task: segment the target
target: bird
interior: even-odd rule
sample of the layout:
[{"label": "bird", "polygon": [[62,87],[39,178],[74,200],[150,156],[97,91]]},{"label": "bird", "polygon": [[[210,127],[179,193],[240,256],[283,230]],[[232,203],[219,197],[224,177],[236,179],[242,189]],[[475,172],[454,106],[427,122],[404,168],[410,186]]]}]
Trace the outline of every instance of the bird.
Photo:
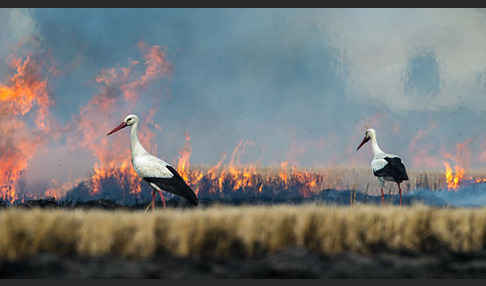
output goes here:
[{"label": "bird", "polygon": [[374,154],[373,158],[371,162],[371,166],[373,174],[377,177],[381,184],[381,193],[382,205],[384,201],[384,195],[383,188],[386,181],[396,182],[398,186],[400,198],[400,205],[402,205],[402,192],[400,184],[404,181],[408,180],[408,177],[406,169],[400,157],[396,155],[386,153],[382,151],[377,142],[376,135],[376,131],[371,128],[366,130],[364,138],[356,150],[357,151],[366,143],[371,140],[373,154]]},{"label": "bird", "polygon": [[122,122],[122,123],[106,134],[108,136],[126,127],[130,127],[130,136],[131,158],[132,165],[137,174],[152,187],[152,201],[145,209],[146,213],[150,207],[153,211],[155,208],[156,192],[158,192],[165,208],[165,201],[162,194],[162,190],[169,192],[182,197],[189,201],[192,205],[197,206],[199,201],[196,195],[179,174],[173,166],[146,151],[140,142],[138,138],[137,132],[140,120],[138,116],[134,114],[129,114]]}]

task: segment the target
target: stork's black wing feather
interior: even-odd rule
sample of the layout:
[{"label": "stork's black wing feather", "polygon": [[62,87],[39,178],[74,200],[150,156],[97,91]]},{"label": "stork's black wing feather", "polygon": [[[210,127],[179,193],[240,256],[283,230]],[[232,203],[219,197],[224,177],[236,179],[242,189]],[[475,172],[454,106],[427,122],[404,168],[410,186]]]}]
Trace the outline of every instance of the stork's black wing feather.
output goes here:
[{"label": "stork's black wing feather", "polygon": [[174,177],[168,178],[144,177],[144,180],[150,183],[153,183],[163,190],[183,197],[196,206],[198,205],[198,199],[196,195],[191,188],[187,185],[183,179],[173,167],[167,165],[166,168],[168,168]]},{"label": "stork's black wing feather", "polygon": [[388,157],[383,158],[388,162],[382,169],[375,171],[374,170],[374,175],[378,177],[392,177],[396,182],[400,183],[403,181],[408,180],[408,176],[404,165],[399,157],[394,157],[392,158]]}]

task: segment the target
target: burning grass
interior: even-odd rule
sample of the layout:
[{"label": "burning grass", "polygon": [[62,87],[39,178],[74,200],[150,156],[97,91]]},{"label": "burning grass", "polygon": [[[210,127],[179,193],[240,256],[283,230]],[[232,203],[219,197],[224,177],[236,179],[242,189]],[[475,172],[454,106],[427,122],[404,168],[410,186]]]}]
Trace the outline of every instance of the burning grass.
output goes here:
[{"label": "burning grass", "polygon": [[349,251],[367,255],[386,250],[425,253],[443,252],[468,253],[484,250],[486,243],[486,209],[439,209],[422,206],[404,207],[377,207],[365,206],[343,207],[323,206],[312,204],[297,206],[286,205],[267,207],[216,207],[185,210],[164,209],[151,213],[119,211],[111,212],[101,211],[31,210],[9,209],[0,212],[0,258],[5,259],[19,259],[46,252],[62,255],[87,256],[119,256],[131,258],[149,258],[163,253],[183,257],[220,257],[249,257],[273,253],[293,247],[303,247],[319,254],[332,255]]},{"label": "burning grass", "polygon": [[[290,201],[294,199],[318,197],[323,190],[352,190],[363,194],[380,196],[380,184],[368,169],[344,169],[334,168],[306,169],[270,167],[265,168],[251,167],[230,167],[217,170],[212,167],[196,167],[185,170],[184,175],[188,183],[195,191],[201,200],[223,201],[245,199]],[[100,177],[94,174],[92,178],[86,180],[69,191],[58,191],[50,189],[49,192],[55,193],[57,199],[73,201],[83,201],[97,199],[108,199],[124,205],[129,205],[148,200],[150,196],[150,187],[127,169],[122,170],[115,169],[105,171],[106,176]],[[406,192],[418,189],[436,190],[447,188],[447,182],[442,173],[411,171],[409,173],[410,180],[405,182],[401,187]],[[395,184],[389,183],[385,185],[385,191],[388,195],[397,193],[397,188]]]}]

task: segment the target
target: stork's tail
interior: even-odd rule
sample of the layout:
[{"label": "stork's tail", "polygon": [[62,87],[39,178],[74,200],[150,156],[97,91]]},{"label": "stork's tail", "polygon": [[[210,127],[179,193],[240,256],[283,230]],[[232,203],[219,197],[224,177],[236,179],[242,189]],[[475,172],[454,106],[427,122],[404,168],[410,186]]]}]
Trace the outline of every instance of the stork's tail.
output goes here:
[{"label": "stork's tail", "polygon": [[188,185],[173,167],[169,165],[165,166],[174,174],[175,184],[178,185],[178,186],[175,193],[183,197],[191,203],[192,205],[197,206],[199,202],[199,201],[195,193]]},{"label": "stork's tail", "polygon": [[197,206],[199,202],[198,198],[192,189],[186,184],[187,189],[186,190],[184,193],[185,193],[184,198],[190,202],[193,206]]}]

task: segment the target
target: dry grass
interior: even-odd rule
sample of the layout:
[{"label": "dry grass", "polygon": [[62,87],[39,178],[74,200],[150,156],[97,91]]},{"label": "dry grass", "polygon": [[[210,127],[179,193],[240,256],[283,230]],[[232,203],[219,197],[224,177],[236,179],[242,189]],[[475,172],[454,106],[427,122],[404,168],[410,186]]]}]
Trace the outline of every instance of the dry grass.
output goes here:
[{"label": "dry grass", "polygon": [[[214,170],[210,172],[210,168],[206,166],[193,166],[184,173],[180,172],[200,198],[215,200],[223,198],[228,199],[241,196],[242,192],[253,197],[267,198],[272,197],[279,199],[298,196],[309,197],[328,189],[339,190],[351,190],[365,194],[379,196],[381,185],[369,168],[308,168],[252,167],[238,167]],[[114,169],[107,172],[108,175],[99,180],[95,180],[101,187],[97,192],[93,192],[93,178],[89,178],[81,184],[70,190],[63,190],[53,191],[57,199],[65,199],[70,201],[100,199],[109,199],[125,205],[141,200],[149,200],[151,191],[149,185],[144,183],[140,184],[139,178],[127,171],[123,172]],[[447,189],[445,174],[440,171],[429,171],[408,169],[409,180],[402,183],[401,187],[405,193],[419,189],[424,189],[433,191]],[[470,184],[469,178],[486,178],[486,171],[467,171],[461,185]],[[395,183],[387,182],[383,191],[388,194],[396,194],[398,189]],[[28,195],[24,198],[31,199],[37,197]],[[141,192],[136,191],[141,188]]]},{"label": "dry grass", "polygon": [[[258,185],[263,184],[264,188],[272,188],[285,191],[287,187],[291,187],[296,186],[303,182],[309,183],[314,180],[315,184],[306,188],[311,192],[319,192],[326,189],[347,190],[354,190],[371,195],[381,195],[380,191],[381,185],[369,168],[339,168],[335,167],[329,168],[301,168],[294,170],[288,168],[284,170],[278,167],[257,167],[249,177],[250,185],[256,190]],[[402,183],[402,191],[407,192],[421,188],[431,190],[437,190],[447,188],[447,184],[444,172],[440,171],[434,171],[414,170],[408,170],[409,180]],[[385,193],[397,193],[397,186],[393,183],[386,183],[384,189]],[[191,169],[195,174],[203,173],[207,173],[208,168],[203,166],[197,166]],[[486,177],[486,172],[468,172],[466,176]],[[288,174],[288,183],[284,184],[280,175],[283,174]],[[199,187],[198,182],[194,183],[193,180],[189,180],[194,188]],[[228,180],[235,179],[227,173],[226,174]],[[240,172],[239,174],[242,179],[244,172],[237,168]],[[217,187],[217,181],[212,182],[213,187]],[[196,175],[191,175],[188,177],[196,177]],[[302,175],[307,173],[307,177]]]},{"label": "dry grass", "polygon": [[[319,187],[321,190],[326,189],[350,189],[355,190],[372,195],[380,195],[380,191],[381,185],[377,179],[373,175],[370,169],[366,168],[358,168],[354,169],[346,168],[331,168],[327,169],[317,169],[313,171],[324,175],[324,179]],[[431,190],[437,190],[445,188],[447,185],[444,173],[437,171],[430,171],[408,170],[409,180],[403,183],[402,187],[405,192],[414,190],[420,188]],[[393,183],[386,183],[384,190],[387,193],[397,193],[397,186]]]},{"label": "dry grass", "polygon": [[[362,190],[366,189],[369,185],[380,185],[369,168],[330,167],[312,168],[289,168],[283,169],[279,167],[263,167],[247,168],[243,167],[235,167],[234,169],[237,174],[232,178],[237,178],[247,172],[248,177],[261,177],[261,180],[266,183],[281,181],[280,174],[286,174],[291,179],[300,175],[309,174],[308,179],[319,177],[319,186],[323,188],[331,188],[336,189],[355,187]],[[437,189],[446,186],[445,174],[444,171],[436,170],[432,171],[428,170],[419,170],[409,169],[408,172],[410,179],[407,183],[410,188],[422,187],[430,189]],[[189,181],[200,174],[207,175],[211,167],[198,165],[190,168],[188,172],[189,177]],[[486,171],[470,171],[465,174],[467,176],[486,176]],[[214,171],[215,177],[220,177],[222,169]],[[226,176],[231,177],[227,169],[223,172]]]},{"label": "dry grass", "polygon": [[355,251],[361,253],[373,253],[376,249],[401,250],[424,252],[434,251],[439,248],[444,251],[469,252],[484,250],[486,241],[486,209],[439,209],[422,206],[406,207],[373,207],[369,206],[339,207],[314,205],[288,206],[265,207],[213,207],[205,209],[182,210],[166,209],[149,214],[119,211],[112,212],[102,211],[31,210],[11,209],[0,211],[0,258],[17,259],[41,252],[52,252],[64,255],[74,255],[91,256],[110,255],[137,258],[148,257],[161,253],[168,253],[180,256],[211,257],[249,256],[277,251],[294,246],[301,246],[323,254],[334,254],[344,251]]}]

